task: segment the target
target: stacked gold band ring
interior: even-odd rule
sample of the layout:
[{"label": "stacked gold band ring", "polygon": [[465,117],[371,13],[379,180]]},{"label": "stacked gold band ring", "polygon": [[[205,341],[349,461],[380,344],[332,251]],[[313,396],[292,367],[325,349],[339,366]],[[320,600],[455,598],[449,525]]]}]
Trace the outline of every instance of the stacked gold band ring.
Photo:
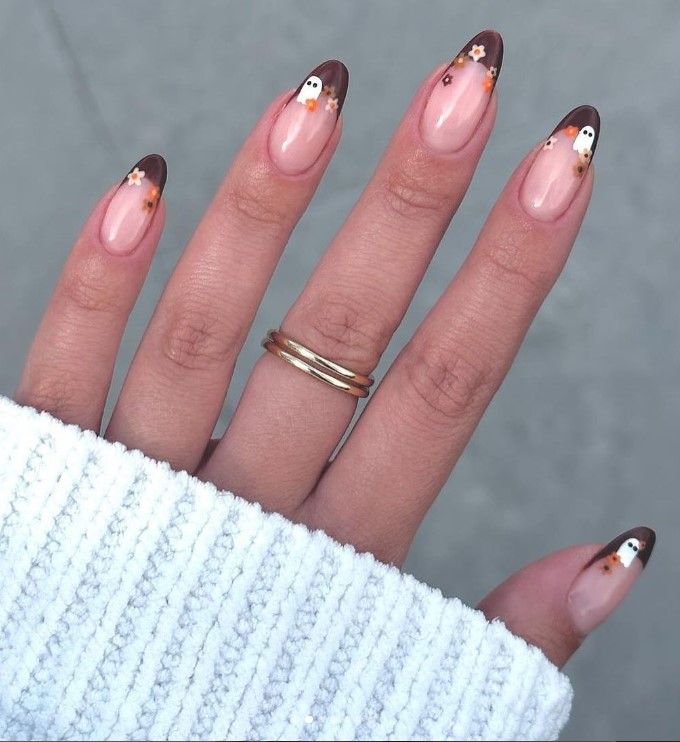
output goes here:
[{"label": "stacked gold band ring", "polygon": [[270,330],[266,338],[262,341],[262,345],[266,350],[292,365],[296,368],[325,383],[339,390],[354,396],[363,398],[369,395],[369,388],[374,382],[373,377],[354,372],[320,355],[284,334],[279,330]]}]

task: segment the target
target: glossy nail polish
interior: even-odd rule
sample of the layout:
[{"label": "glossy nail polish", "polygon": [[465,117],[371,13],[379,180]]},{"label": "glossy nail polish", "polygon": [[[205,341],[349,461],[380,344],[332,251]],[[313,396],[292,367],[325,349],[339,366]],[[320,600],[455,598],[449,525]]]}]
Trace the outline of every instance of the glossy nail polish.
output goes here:
[{"label": "glossy nail polish", "polygon": [[315,163],[328,141],[335,127],[347,93],[349,78],[348,70],[342,62],[335,60],[325,62],[316,68],[305,78],[279,115],[272,128],[269,140],[269,149],[272,160],[282,172],[292,175],[301,173],[308,169]]},{"label": "glossy nail polish", "polygon": [[655,544],[656,536],[652,529],[645,527],[637,527],[623,533],[598,552],[585,566],[574,582],[568,595],[568,609],[575,629],[583,637],[608,618],[629,592],[641,574],[649,559]]},{"label": "glossy nail polish", "polygon": [[437,82],[431,93],[422,115],[420,127],[423,140],[431,148],[439,152],[450,153],[461,149],[470,139],[485,112],[500,71],[503,57],[503,42],[499,33],[487,30],[474,37],[454,59]]},{"label": "glossy nail polish", "polygon": [[596,109],[590,106],[582,106],[573,110],[560,122],[539,151],[526,176],[520,191],[520,201],[525,211],[535,219],[546,222],[555,220],[567,210],[579,188],[595,152],[600,130],[600,118]]},{"label": "glossy nail polish", "polygon": [[110,202],[103,220],[100,233],[100,239],[107,251],[116,255],[129,255],[137,247],[147,230],[152,220],[164,188],[167,176],[167,166],[163,157],[157,154],[150,154],[135,164],[123,180]]}]

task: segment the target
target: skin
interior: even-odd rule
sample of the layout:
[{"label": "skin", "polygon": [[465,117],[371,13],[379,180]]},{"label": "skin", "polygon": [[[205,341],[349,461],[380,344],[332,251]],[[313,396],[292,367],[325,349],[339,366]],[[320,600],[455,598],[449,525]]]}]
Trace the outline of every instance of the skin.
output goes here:
[{"label": "skin", "polygon": [[[509,368],[534,317],[566,261],[587,208],[594,178],[590,167],[569,209],[550,223],[529,217],[519,202],[520,187],[540,145],[525,157],[500,195],[464,265],[390,369],[334,462],[327,462],[353,417],[357,400],[308,377],[266,352],[257,363],[227,431],[221,441],[210,441],[241,348],[288,237],[308,205],[339,141],[341,120],[314,165],[297,175],[282,174],[270,155],[267,138],[291,91],[274,101],[245,142],[166,285],[131,366],[107,429],[102,432],[102,417],[122,333],[147,272],[163,228],[166,210],[162,199],[146,235],[131,255],[114,256],[105,251],[98,235],[113,188],[105,194],[88,219],[69,258],[33,342],[15,399],[96,432],[254,501],[399,566],[404,560],[416,530],[456,463]],[[463,198],[493,127],[497,103],[495,91],[471,139],[453,154],[436,152],[425,145],[419,130],[420,115],[444,65],[430,74],[408,109],[371,181],[280,326],[289,336],[361,374],[372,372],[406,311],[443,234]],[[584,639],[573,627],[565,604],[569,587],[599,545],[569,548],[522,569],[481,601],[480,608],[541,649],[561,667]]]}]

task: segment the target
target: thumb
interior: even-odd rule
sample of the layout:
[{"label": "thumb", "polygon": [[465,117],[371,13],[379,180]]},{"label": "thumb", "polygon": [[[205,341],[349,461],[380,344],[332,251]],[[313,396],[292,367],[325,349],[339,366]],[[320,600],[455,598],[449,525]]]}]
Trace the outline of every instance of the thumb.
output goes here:
[{"label": "thumb", "polygon": [[589,633],[608,618],[629,592],[647,564],[655,543],[656,536],[652,528],[638,527],[625,532],[603,547],[592,545],[575,546],[550,555],[521,569],[492,591],[477,607],[491,620],[499,617],[512,632],[541,649],[548,658],[560,668],[564,665]]}]

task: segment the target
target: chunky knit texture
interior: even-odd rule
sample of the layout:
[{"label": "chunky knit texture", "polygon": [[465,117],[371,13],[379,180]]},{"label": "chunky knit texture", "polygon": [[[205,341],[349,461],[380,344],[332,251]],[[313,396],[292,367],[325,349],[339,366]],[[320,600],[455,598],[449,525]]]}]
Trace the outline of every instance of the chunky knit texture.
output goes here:
[{"label": "chunky knit texture", "polygon": [[227,739],[231,740],[554,739],[567,719],[573,692],[568,680],[537,650],[509,632],[500,622],[488,623],[480,613],[363,554],[260,508],[132,451],[0,397],[0,739]]}]

